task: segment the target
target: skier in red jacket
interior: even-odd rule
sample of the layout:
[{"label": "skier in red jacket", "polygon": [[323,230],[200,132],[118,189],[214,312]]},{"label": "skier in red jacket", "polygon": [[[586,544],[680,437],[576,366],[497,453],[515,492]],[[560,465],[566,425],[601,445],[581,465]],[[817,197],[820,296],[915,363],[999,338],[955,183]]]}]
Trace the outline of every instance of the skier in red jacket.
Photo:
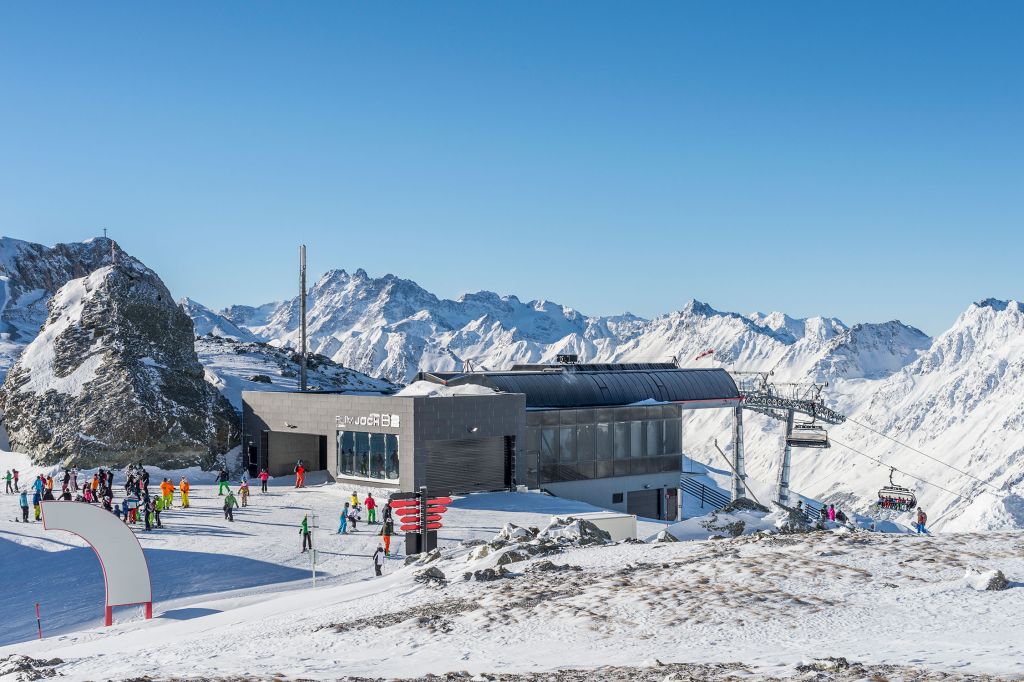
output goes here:
[{"label": "skier in red jacket", "polygon": [[364,502],[364,505],[367,510],[367,523],[372,524],[376,523],[376,502],[373,497],[369,492]]}]

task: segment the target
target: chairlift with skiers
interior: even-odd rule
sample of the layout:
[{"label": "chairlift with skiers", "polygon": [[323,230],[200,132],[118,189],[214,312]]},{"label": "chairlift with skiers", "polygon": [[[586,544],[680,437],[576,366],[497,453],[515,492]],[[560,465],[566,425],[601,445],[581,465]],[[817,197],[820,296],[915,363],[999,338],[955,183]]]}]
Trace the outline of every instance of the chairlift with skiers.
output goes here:
[{"label": "chairlift with skiers", "polygon": [[902,511],[909,511],[914,509],[917,505],[916,495],[911,489],[896,485],[893,480],[893,476],[896,471],[894,467],[890,469],[889,480],[889,485],[880,489],[878,493],[878,504],[880,508],[889,510]]}]

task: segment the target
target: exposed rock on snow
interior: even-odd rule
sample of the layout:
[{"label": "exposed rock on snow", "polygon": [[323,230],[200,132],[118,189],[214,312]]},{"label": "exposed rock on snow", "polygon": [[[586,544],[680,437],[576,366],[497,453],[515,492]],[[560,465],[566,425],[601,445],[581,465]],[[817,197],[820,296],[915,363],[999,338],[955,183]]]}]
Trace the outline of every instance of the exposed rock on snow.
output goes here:
[{"label": "exposed rock on snow", "polygon": [[654,537],[654,542],[661,543],[665,543],[678,542],[679,540],[675,537],[667,530],[662,530]]},{"label": "exposed rock on snow", "polygon": [[999,591],[1007,589],[1010,585],[1004,574],[999,570],[993,570],[979,571],[969,568],[967,568],[963,581],[966,586],[978,591]]},{"label": "exposed rock on snow", "polygon": [[549,525],[538,534],[538,539],[549,539],[562,543],[582,546],[608,544],[612,543],[610,534],[589,521],[570,516],[554,518]]},{"label": "exposed rock on snow", "polygon": [[0,391],[0,399],[12,448],[33,455],[38,463],[54,464],[72,457],[76,466],[120,465],[139,460],[166,468],[181,468],[197,464],[209,468],[238,441],[236,418],[227,401],[204,380],[204,372],[195,355],[192,321],[175,303],[157,275],[137,261],[130,258],[65,284],[51,299],[46,324],[9,373]]}]

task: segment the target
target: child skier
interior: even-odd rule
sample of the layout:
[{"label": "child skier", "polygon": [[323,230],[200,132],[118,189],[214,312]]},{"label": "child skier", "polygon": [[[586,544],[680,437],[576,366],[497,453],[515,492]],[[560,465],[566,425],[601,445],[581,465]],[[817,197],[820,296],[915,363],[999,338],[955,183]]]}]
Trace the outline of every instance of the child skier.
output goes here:
[{"label": "child skier", "polygon": [[27,491],[21,488],[19,496],[19,503],[21,508],[22,514],[22,521],[27,523],[29,521],[28,517],[29,511]]},{"label": "child skier", "polygon": [[353,491],[351,498],[350,503],[352,507],[355,507],[359,505],[359,500],[358,495],[356,491]]},{"label": "child skier", "polygon": [[41,521],[41,504],[42,496],[41,492],[37,488],[33,494],[32,502],[34,510],[34,517],[35,521]]},{"label": "child skier", "polygon": [[373,559],[376,576],[382,576],[382,570],[385,560],[385,554],[382,546],[378,545],[377,549],[373,555]]},{"label": "child skier", "polygon": [[362,510],[360,506],[356,505],[356,506],[350,508],[349,519],[352,525],[353,532],[358,531],[358,523],[360,519]]},{"label": "child skier", "polygon": [[367,523],[370,524],[376,523],[376,502],[373,497],[372,493],[368,493],[367,497],[364,502],[367,513]]},{"label": "child skier", "polygon": [[190,485],[188,479],[183,475],[178,486],[181,492],[182,508],[189,508],[189,497]]},{"label": "child skier", "polygon": [[337,534],[343,534],[347,533],[347,524],[350,506],[348,502],[345,502],[339,518],[339,525],[338,529]]},{"label": "child skier", "polygon": [[249,486],[247,481],[243,478],[241,482],[239,491],[241,499],[241,506],[245,508],[248,504],[248,502],[250,491]]},{"label": "child skier", "polygon": [[236,499],[229,489],[224,501],[224,509],[225,519],[233,523],[233,508],[238,507],[238,503]]},{"label": "child skier", "polygon": [[267,485],[269,477],[269,474],[266,469],[262,469],[258,476],[261,482],[261,493],[268,493]]}]

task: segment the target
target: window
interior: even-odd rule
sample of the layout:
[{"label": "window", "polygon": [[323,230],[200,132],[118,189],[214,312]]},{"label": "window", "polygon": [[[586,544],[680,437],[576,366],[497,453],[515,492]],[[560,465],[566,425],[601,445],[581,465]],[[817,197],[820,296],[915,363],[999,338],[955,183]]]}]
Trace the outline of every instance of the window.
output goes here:
[{"label": "window", "polygon": [[609,423],[597,423],[595,426],[595,452],[597,460],[611,460],[613,453],[613,436],[612,425]]},{"label": "window", "polygon": [[665,421],[665,437],[664,454],[682,454],[681,439],[681,419],[671,419]]},{"label": "window", "polygon": [[398,436],[393,434],[338,431],[337,436],[337,449],[336,458],[338,475],[396,481],[400,476],[399,458]]},{"label": "window", "polygon": [[580,423],[577,429],[577,455],[580,462],[592,462],[595,458],[595,428],[594,424],[586,423]]},{"label": "window", "polygon": [[657,457],[663,455],[663,434],[664,422],[660,420],[655,421],[646,421],[646,456],[651,457]]},{"label": "window", "polygon": [[559,461],[565,463],[572,463],[576,461],[576,426],[564,426],[559,429]]},{"label": "window", "polygon": [[558,428],[541,428],[541,445],[540,454],[542,463],[548,464],[557,462],[558,456]]},{"label": "window", "polygon": [[628,422],[614,422],[614,459],[628,459],[630,455],[630,430]]},{"label": "window", "polygon": [[624,501],[624,493],[612,493],[612,504],[622,504]]},{"label": "window", "polygon": [[390,480],[398,480],[400,472],[398,440],[398,436],[393,434],[386,434],[386,456],[385,477]]},{"label": "window", "polygon": [[630,422],[631,442],[630,456],[634,458],[644,457],[643,437],[644,431],[644,421],[634,421]]}]

